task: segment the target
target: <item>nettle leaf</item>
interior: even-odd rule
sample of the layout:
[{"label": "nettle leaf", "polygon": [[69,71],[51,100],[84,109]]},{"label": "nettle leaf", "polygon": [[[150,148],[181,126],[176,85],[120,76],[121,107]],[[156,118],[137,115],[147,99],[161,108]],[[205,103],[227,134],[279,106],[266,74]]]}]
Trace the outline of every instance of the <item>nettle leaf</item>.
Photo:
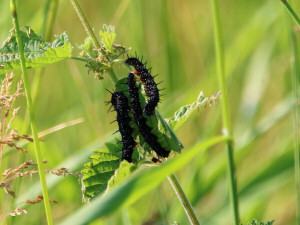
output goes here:
[{"label": "nettle leaf", "polygon": [[100,44],[100,48],[96,49],[91,38],[87,38],[84,44],[79,46],[80,49],[83,50],[80,54],[80,56],[85,58],[89,61],[86,65],[89,69],[94,72],[96,78],[100,80],[104,80],[104,74],[111,72],[112,66],[114,64],[119,64],[124,62],[118,58],[130,50],[121,45],[114,44],[115,36],[116,38],[115,28],[112,26],[103,25],[103,28],[99,31],[99,35],[101,40]]},{"label": "nettle leaf", "polygon": [[[203,92],[200,92],[200,93],[196,101],[191,104],[184,106],[180,108],[175,112],[173,117],[164,120],[170,126],[170,128],[175,130],[182,126],[185,121],[191,116],[193,112],[199,108],[200,106],[205,107],[209,105],[210,106],[216,102],[220,94],[220,92],[208,98],[209,97],[204,97]],[[161,129],[165,129],[166,128],[162,125],[164,124],[160,124]]]},{"label": "nettle leaf", "polygon": [[[69,41],[68,36],[64,33],[56,37],[53,43],[46,42],[28,26],[26,26],[20,29],[21,38],[23,42],[24,50],[24,54],[26,61],[26,67],[29,68],[40,67],[67,59],[71,58],[71,45]],[[18,70],[21,68],[20,65],[19,53],[16,38],[16,34],[13,28],[10,35],[3,44],[0,50],[0,73],[5,73],[14,70]]]},{"label": "nettle leaf", "polygon": [[133,172],[137,167],[136,165],[139,159],[139,151],[135,147],[132,159],[133,159],[133,163],[129,163],[125,160],[121,162],[121,158],[122,154],[121,150],[122,148],[122,144],[119,139],[115,139],[114,142],[110,142],[104,143],[107,149],[103,149],[95,150],[93,155],[89,157],[91,161],[85,164],[84,169],[80,172],[83,174],[82,183],[83,197],[85,200],[89,200],[102,193],[109,190],[112,187],[118,184]]},{"label": "nettle leaf", "polygon": [[85,40],[84,44],[80,45],[79,48],[85,51],[83,52],[81,52],[81,56],[87,56],[88,59],[89,57],[89,59],[98,57],[98,52],[94,47],[92,39],[89,37],[88,36]]},{"label": "nettle leaf", "polygon": [[104,48],[106,48],[110,53],[112,50],[114,41],[116,36],[115,29],[113,26],[104,24],[102,29],[99,31],[99,35],[101,39],[101,43]]},{"label": "nettle leaf", "polygon": [[114,174],[111,178],[108,183],[107,191],[109,191],[112,187],[116,186],[126,179],[137,167],[137,165],[132,163],[130,163],[125,160],[123,160],[120,165],[120,167],[116,170]]},{"label": "nettle leaf", "polygon": [[114,174],[115,171],[119,168],[120,164],[121,157],[120,146],[111,143],[107,143],[106,146],[109,149],[103,149],[95,150],[93,155],[90,157],[91,161],[85,164],[83,170],[81,171],[83,175],[82,182],[84,193],[84,199],[90,199],[100,193],[104,192],[107,188],[108,182]]}]

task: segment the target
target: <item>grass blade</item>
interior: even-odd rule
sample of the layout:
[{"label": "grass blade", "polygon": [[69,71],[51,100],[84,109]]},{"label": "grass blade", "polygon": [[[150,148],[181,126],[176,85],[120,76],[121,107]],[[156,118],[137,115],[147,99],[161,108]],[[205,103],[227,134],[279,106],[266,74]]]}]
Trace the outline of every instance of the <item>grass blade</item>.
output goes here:
[{"label": "grass blade", "polygon": [[[224,135],[228,137],[232,135],[231,122],[229,108],[228,95],[225,74],[225,64],[223,44],[221,28],[219,14],[219,10],[217,0],[212,0],[213,16],[214,20],[215,42],[216,60],[218,79],[221,92],[223,96],[222,103],[222,109],[223,131]],[[234,155],[233,140],[227,140],[227,148],[228,166],[228,170],[230,182],[230,194],[233,207],[234,223],[235,225],[239,225],[239,217],[238,198],[237,189],[235,168],[234,161]]]},{"label": "grass blade", "polygon": [[286,0],[281,0],[281,1],[284,5],[289,13],[296,23],[300,26],[300,19],[296,13]]},{"label": "grass blade", "polygon": [[144,195],[148,192],[156,187],[164,180],[166,176],[170,175],[184,166],[189,162],[200,152],[216,144],[229,139],[228,137],[220,136],[208,140],[197,145],[190,150],[183,153],[177,157],[168,161],[164,163],[158,167],[154,167],[136,174],[129,179],[124,183],[112,190],[111,192],[104,196],[99,196],[93,201],[70,216],[63,221],[62,221],[61,225],[65,225],[74,224],[72,225],[86,224],[93,220],[107,215],[115,211],[120,208],[128,206]]},{"label": "grass blade", "polygon": [[300,58],[299,47],[298,47],[295,33],[291,29],[291,45],[292,53],[294,57],[294,61],[292,65],[292,71],[291,76],[294,98],[295,103],[293,112],[294,132],[294,155],[295,177],[296,188],[297,202],[297,221],[298,225],[300,225],[300,153],[299,144],[300,140],[299,138],[300,134],[299,127],[299,116],[300,112],[299,105],[297,105],[297,100],[299,100],[300,96],[299,82],[300,70],[300,61],[299,63]]}]

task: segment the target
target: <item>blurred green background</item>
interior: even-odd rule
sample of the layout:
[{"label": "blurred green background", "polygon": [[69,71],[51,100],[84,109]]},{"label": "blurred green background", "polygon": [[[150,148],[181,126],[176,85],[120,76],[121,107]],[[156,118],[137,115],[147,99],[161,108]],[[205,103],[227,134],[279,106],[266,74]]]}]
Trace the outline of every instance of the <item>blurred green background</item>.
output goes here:
[{"label": "blurred green background", "polygon": [[[296,198],[294,174],[294,131],[291,69],[292,53],[290,39],[292,22],[279,0],[267,0],[235,1],[220,1],[221,22],[224,36],[226,72],[228,83],[230,107],[235,141],[235,155],[240,205],[241,222],[244,223],[255,218],[264,221],[275,219],[275,225],[296,225]],[[166,118],[171,116],[178,107],[194,102],[201,90],[207,97],[216,94],[219,90],[215,67],[213,25],[210,1],[132,0],[93,0],[85,1],[81,0],[80,3],[95,31],[99,30],[103,24],[115,25],[117,35],[116,43],[132,48],[132,52],[144,57],[153,68],[153,74],[159,74],[155,81],[163,81],[164,95],[158,109]],[[110,94],[103,89],[113,89],[113,84],[108,76],[101,82],[95,79],[82,62],[68,60],[46,67],[42,74],[35,104],[38,130],[43,131],[55,126],[81,117],[85,121],[47,135],[42,145],[43,157],[48,160],[47,168],[65,167],[79,172],[93,150],[101,147],[117,128],[115,124],[109,124],[115,117],[115,113],[107,113],[108,108],[104,102],[109,99]],[[196,157],[189,165],[177,173],[180,181],[194,207],[198,217],[203,225],[232,224],[232,214],[228,194],[228,183],[226,173],[227,158],[224,145],[220,145]],[[182,225],[189,224],[182,207],[166,180],[160,187],[144,196],[133,205],[106,218],[95,221],[91,224],[126,224],[171,224],[175,221]],[[214,106],[199,110],[177,133],[186,150],[205,139],[221,133],[221,110],[219,102]],[[50,198],[58,200],[59,204],[52,204],[55,225],[84,205],[81,201],[81,187],[75,176],[58,177],[47,175]],[[66,31],[74,48],[73,55],[78,55],[77,45],[82,44],[87,36],[69,1],[60,1],[51,39],[56,35]],[[29,25],[38,33],[41,29],[46,1],[17,1],[20,25]],[[28,214],[14,218],[13,224],[46,224],[46,217],[42,203],[26,207]],[[39,182],[36,175],[33,179],[23,178],[20,191],[17,195],[16,204],[39,195]],[[0,1],[0,40],[2,44],[12,27],[9,1]],[[25,117],[26,104],[24,96],[17,103],[21,110],[13,126],[24,132],[29,125]],[[10,197],[1,192],[0,212],[2,216],[13,209],[9,207]],[[4,157],[7,167],[14,167],[18,165],[20,153],[11,153]],[[35,160],[33,145],[28,143],[29,154],[25,157]],[[288,1],[300,15],[300,1]],[[125,68],[116,68],[119,78],[127,76]],[[32,83],[36,82],[36,71],[28,70]],[[300,40],[299,29],[296,33],[298,44]]]}]

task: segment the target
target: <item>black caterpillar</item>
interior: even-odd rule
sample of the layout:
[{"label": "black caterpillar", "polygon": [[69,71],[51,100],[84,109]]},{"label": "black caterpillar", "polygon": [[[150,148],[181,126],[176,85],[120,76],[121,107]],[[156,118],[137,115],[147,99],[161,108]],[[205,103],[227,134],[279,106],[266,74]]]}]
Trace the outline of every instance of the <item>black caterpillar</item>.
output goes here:
[{"label": "black caterpillar", "polygon": [[158,91],[157,85],[153,78],[144,64],[140,60],[136,58],[130,57],[125,62],[125,63],[134,67],[138,76],[140,76],[141,80],[144,85],[146,92],[146,94],[149,98],[148,102],[145,107],[144,110],[145,115],[149,116],[153,114],[155,109],[158,104],[160,100],[159,89]]},{"label": "black caterpillar", "polygon": [[151,132],[152,130],[146,123],[146,119],[143,115],[143,111],[140,104],[138,87],[136,87],[136,81],[133,73],[129,73],[128,77],[127,78],[127,83],[130,97],[132,113],[136,124],[137,124],[139,132],[140,132],[144,139],[149,145],[157,154],[159,156],[164,157],[168,157],[170,152],[171,151],[166,151],[160,144],[157,137]]},{"label": "black caterpillar", "polygon": [[129,123],[130,123],[131,119],[128,114],[130,110],[127,97],[121,92],[114,92],[116,93],[112,93],[111,102],[114,108],[117,113],[117,121],[119,126],[119,130],[121,134],[123,147],[122,148],[122,160],[127,160],[128,162],[132,162],[132,159],[133,149],[136,143],[132,136],[133,131],[132,130]]}]

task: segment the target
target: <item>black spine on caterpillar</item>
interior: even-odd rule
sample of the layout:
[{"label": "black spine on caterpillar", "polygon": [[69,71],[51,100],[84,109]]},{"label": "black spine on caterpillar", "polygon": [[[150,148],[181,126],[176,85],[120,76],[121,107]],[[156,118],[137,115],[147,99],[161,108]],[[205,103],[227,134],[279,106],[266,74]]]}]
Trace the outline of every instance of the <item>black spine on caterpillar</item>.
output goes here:
[{"label": "black spine on caterpillar", "polygon": [[132,136],[133,131],[129,124],[131,120],[129,116],[129,112],[130,110],[127,97],[121,92],[114,92],[116,93],[112,93],[111,102],[114,108],[117,113],[117,121],[119,126],[119,130],[121,134],[123,147],[122,148],[122,160],[127,160],[128,162],[132,162],[132,159],[133,149],[136,143]]},{"label": "black spine on caterpillar", "polygon": [[140,76],[142,82],[145,88],[146,92],[146,94],[149,98],[148,102],[145,107],[144,110],[145,115],[149,116],[153,114],[156,106],[157,106],[160,100],[159,89],[158,91],[157,85],[153,78],[144,64],[140,60],[136,58],[130,57],[124,62],[129,65],[133,66],[137,72],[136,76],[137,75]]},{"label": "black spine on caterpillar", "polygon": [[158,141],[158,138],[150,131],[152,131],[151,127],[147,126],[146,119],[143,114],[143,111],[140,104],[138,87],[136,87],[136,81],[133,73],[129,73],[128,77],[127,78],[127,82],[130,98],[132,114],[133,114],[136,125],[137,124],[139,132],[140,132],[144,139],[149,145],[157,154],[159,156],[164,157],[168,157],[170,152],[165,150]]}]

